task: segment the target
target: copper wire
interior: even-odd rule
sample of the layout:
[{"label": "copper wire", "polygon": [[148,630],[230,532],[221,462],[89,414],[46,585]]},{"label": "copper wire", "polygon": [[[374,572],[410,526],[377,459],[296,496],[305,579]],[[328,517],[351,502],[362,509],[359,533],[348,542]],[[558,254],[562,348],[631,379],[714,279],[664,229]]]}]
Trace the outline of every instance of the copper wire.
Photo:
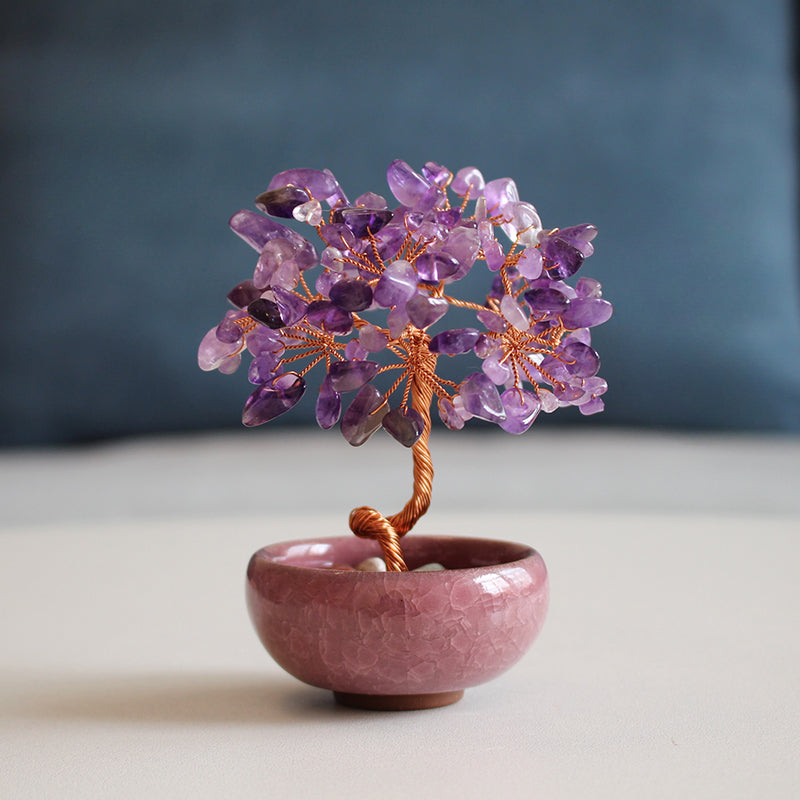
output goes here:
[{"label": "copper wire", "polygon": [[368,506],[357,507],[350,513],[349,524],[352,531],[356,536],[375,539],[379,542],[388,571],[408,571],[400,547],[400,538],[408,532],[428,509],[430,505],[434,472],[428,444],[431,428],[430,408],[434,391],[436,355],[427,350],[427,335],[422,333],[412,341],[407,357],[412,376],[411,383],[412,408],[420,414],[424,422],[422,434],[412,447],[413,467],[413,489],[412,496],[400,512],[388,517]]}]

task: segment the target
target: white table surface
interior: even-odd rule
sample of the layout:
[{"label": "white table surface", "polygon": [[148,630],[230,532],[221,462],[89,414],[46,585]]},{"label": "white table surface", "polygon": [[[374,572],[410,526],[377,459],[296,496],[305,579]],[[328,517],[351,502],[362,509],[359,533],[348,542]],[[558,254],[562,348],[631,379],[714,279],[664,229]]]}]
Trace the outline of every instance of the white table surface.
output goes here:
[{"label": "white table surface", "polygon": [[[527,656],[504,676],[468,691],[456,706],[422,712],[380,713],[339,708],[328,693],[296,682],[270,660],[251,630],[243,602],[243,571],[251,552],[270,541],[344,532],[349,508],[366,502],[392,512],[405,500],[410,483],[408,456],[384,439],[353,450],[330,434],[265,433],[155,439],[78,450],[0,453],[0,798],[428,798],[794,798],[800,795],[800,606],[797,575],[800,564],[800,440],[795,438],[544,431],[526,437],[434,435],[435,500],[419,531],[509,538],[531,543],[544,554],[552,579],[551,611],[542,634]],[[311,493],[297,493],[298,474]]]}]

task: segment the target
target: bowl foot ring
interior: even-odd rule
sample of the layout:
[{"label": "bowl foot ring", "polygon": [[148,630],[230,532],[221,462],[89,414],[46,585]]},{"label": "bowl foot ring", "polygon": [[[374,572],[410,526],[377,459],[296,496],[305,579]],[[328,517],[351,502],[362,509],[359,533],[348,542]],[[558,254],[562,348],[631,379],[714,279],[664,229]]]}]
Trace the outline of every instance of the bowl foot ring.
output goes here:
[{"label": "bowl foot ring", "polygon": [[340,692],[336,691],[333,692],[336,702],[342,705],[355,708],[382,711],[394,711],[417,710],[442,707],[458,702],[463,696],[464,690],[433,693],[394,695],[376,695]]}]

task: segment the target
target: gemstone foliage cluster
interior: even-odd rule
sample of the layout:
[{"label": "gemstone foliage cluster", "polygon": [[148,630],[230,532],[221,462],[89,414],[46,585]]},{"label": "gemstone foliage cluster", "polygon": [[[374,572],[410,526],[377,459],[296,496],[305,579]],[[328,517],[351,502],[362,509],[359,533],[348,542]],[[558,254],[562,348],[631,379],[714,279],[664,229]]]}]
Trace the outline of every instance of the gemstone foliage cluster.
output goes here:
[{"label": "gemstone foliage cluster", "polygon": [[[429,423],[429,410],[413,402],[421,385],[435,398],[441,420],[451,429],[459,429],[473,417],[495,423],[511,434],[525,433],[539,414],[573,404],[585,415],[602,411],[606,382],[597,375],[601,363],[588,330],[608,320],[613,312],[597,281],[584,276],[568,284],[592,252],[597,229],[591,224],[545,229],[533,204],[521,201],[514,180],[502,178],[486,182],[478,169],[469,166],[455,173],[430,161],[418,172],[399,159],[389,166],[386,179],[397,206],[371,191],[350,201],[330,170],[294,169],[278,173],[255,202],[259,211],[241,210],[231,217],[230,227],[259,254],[253,274],[227,294],[233,308],[203,337],[197,357],[202,370],[237,371],[246,352],[250,355],[248,378],[255,387],[245,404],[242,419],[246,426],[260,425],[290,410],[305,395],[307,374],[319,363],[326,369],[316,401],[316,419],[323,429],[337,425],[350,445],[361,446],[380,426],[406,447],[414,446]],[[474,353],[472,371],[456,383],[437,374],[438,357]],[[486,270],[486,296],[479,299],[458,297],[458,282],[475,269]],[[319,252],[310,241],[274,218],[292,218],[311,227],[320,241]],[[457,307],[473,321],[469,327],[447,327],[447,313]]]}]

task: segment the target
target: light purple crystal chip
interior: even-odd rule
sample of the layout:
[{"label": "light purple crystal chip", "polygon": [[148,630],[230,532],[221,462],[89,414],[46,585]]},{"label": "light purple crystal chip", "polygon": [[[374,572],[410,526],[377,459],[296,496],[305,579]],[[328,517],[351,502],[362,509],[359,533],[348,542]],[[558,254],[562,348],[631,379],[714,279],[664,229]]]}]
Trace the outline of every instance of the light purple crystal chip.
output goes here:
[{"label": "light purple crystal chip", "polygon": [[461,385],[459,392],[464,404],[464,408],[475,417],[491,422],[498,423],[506,419],[506,412],[499,394],[493,382],[485,375],[481,373],[472,373]]}]

